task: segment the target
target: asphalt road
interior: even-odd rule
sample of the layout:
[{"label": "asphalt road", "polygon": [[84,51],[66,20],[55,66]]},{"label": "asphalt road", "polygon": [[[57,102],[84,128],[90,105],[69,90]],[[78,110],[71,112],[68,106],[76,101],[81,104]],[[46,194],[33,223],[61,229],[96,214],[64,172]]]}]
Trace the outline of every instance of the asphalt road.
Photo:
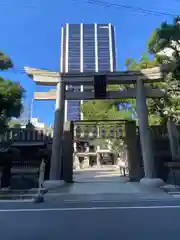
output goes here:
[{"label": "asphalt road", "polygon": [[87,240],[97,239],[100,240],[120,239],[157,240],[180,240],[180,234],[179,222],[180,218],[180,206],[178,201],[164,202],[153,201],[148,203],[142,202],[134,204],[129,204],[123,205],[119,202],[93,203],[65,203],[55,207],[50,207],[50,205],[42,204],[14,204],[8,209],[8,204],[0,204],[0,229],[1,239],[12,240],[51,240],[49,239],[56,240],[72,240],[70,239]]}]

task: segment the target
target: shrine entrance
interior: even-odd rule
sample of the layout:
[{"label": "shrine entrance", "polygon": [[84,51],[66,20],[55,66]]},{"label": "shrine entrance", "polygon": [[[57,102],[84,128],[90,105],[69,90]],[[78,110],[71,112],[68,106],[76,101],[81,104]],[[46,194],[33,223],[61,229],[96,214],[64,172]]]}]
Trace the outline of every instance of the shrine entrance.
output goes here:
[{"label": "shrine entrance", "polygon": [[[140,179],[140,163],[138,163],[139,159],[137,148],[138,141],[137,140],[136,125],[135,121],[121,120],[87,120],[82,121],[77,121],[66,123],[64,127],[63,161],[62,173],[63,171],[63,179],[67,182],[71,182],[77,179],[77,174],[81,174],[80,178],[87,171],[91,171],[89,178],[93,176],[92,171],[96,172],[107,171],[114,172],[116,176],[125,175],[129,175],[130,180],[136,180],[136,181]],[[113,175],[110,173],[111,177]]]},{"label": "shrine entrance", "polygon": [[74,169],[83,169],[91,167],[96,167],[94,166],[100,167],[104,165],[114,165],[119,166],[119,160],[127,164],[127,156],[126,145],[124,140],[125,134],[125,121],[117,120],[108,120],[104,121],[96,120],[86,121],[74,121],[74,160],[73,165]]},{"label": "shrine entrance", "polygon": [[74,121],[74,143],[73,166],[73,177],[74,181],[79,182],[87,181],[92,182],[117,181],[121,175],[128,175],[128,157],[126,145],[125,140],[125,122],[127,121],[121,120],[94,120],[86,121]]}]

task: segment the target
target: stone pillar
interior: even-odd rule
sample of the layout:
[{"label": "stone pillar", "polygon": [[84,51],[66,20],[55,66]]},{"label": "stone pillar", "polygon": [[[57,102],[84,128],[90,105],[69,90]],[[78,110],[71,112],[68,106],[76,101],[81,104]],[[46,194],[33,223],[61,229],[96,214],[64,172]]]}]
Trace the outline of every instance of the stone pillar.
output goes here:
[{"label": "stone pillar", "polygon": [[134,121],[129,121],[125,123],[125,141],[127,149],[127,155],[129,174],[129,180],[132,181],[139,181],[141,177],[140,166],[140,160],[138,154],[137,143],[136,126],[136,122]]},{"label": "stone pillar", "polygon": [[53,140],[52,147],[51,165],[50,170],[50,180],[60,180],[61,178],[62,158],[62,153],[63,143],[62,145],[63,138],[64,118],[65,98],[65,85],[61,78],[60,79],[60,80],[58,84],[57,83],[56,96],[56,107],[55,111],[54,128]]},{"label": "stone pillar", "polygon": [[69,122],[64,123],[64,132],[63,149],[63,157],[62,155],[63,162],[62,167],[63,165],[63,179],[65,182],[72,183],[73,181],[73,162],[74,144],[73,127],[73,122],[67,121]]},{"label": "stone pillar", "polygon": [[86,151],[87,154],[86,159],[87,159],[86,162],[87,160],[86,166],[90,167],[90,155],[88,154],[90,151],[89,146],[87,146]]},{"label": "stone pillar", "polygon": [[154,158],[153,154],[152,147],[149,130],[148,121],[148,111],[146,101],[146,94],[145,90],[144,85],[141,79],[140,78],[137,82],[137,94],[136,98],[137,106],[138,119],[139,125],[140,137],[142,153],[143,158],[144,166],[145,177],[149,178],[153,178],[154,176],[155,171],[154,170]]},{"label": "stone pillar", "polygon": [[99,152],[97,152],[97,167],[100,167],[101,165],[100,161],[100,157],[101,157]]},{"label": "stone pillar", "polygon": [[78,157],[76,153],[77,153],[77,144],[78,143],[74,142],[74,150],[73,159],[73,163],[74,169],[77,169],[75,170],[80,169],[79,157]]},{"label": "stone pillar", "polygon": [[155,179],[155,175],[154,158],[150,133],[149,129],[148,120],[148,110],[146,102],[146,91],[144,87],[144,85],[141,79],[137,79],[137,91],[136,100],[138,119],[139,125],[140,137],[141,147],[143,160],[144,168],[145,178],[142,179],[141,182],[147,185],[158,186],[162,185],[163,181],[159,179]]},{"label": "stone pillar", "polygon": [[98,151],[100,150],[100,146],[97,146],[97,152],[96,150],[97,158],[96,156],[97,162],[97,167],[100,167],[101,165],[100,157],[100,153]]},{"label": "stone pillar", "polygon": [[76,170],[80,169],[80,165],[79,158],[75,152],[74,154],[74,160],[73,158],[74,164],[74,169]]}]

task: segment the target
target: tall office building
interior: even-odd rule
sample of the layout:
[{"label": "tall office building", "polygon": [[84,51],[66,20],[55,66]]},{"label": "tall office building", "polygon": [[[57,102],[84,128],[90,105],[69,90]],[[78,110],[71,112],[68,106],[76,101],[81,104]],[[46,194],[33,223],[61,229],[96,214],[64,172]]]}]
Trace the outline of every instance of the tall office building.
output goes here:
[{"label": "tall office building", "polygon": [[[61,72],[92,72],[90,71],[99,72],[112,72],[116,70],[116,57],[115,36],[115,32],[114,27],[110,24],[66,24],[62,27],[61,38]],[[79,120],[82,118],[80,109],[81,101],[66,101],[66,105],[65,107],[66,111],[65,116],[65,120]],[[73,88],[74,91],[81,91],[80,87],[75,87],[77,88]]]}]

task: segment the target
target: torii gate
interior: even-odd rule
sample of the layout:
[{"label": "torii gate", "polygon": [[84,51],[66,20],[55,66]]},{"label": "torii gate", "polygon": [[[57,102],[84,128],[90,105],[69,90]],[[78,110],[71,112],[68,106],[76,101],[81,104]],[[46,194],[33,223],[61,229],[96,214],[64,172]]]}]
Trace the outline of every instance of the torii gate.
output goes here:
[{"label": "torii gate", "polygon": [[26,72],[34,81],[37,85],[56,86],[56,91],[42,92],[35,92],[34,99],[39,100],[56,100],[56,107],[54,125],[54,132],[52,150],[51,166],[50,175],[50,180],[59,181],[61,171],[59,162],[61,161],[62,151],[62,142],[65,107],[65,100],[89,100],[96,99],[94,93],[95,92],[72,92],[66,91],[66,85],[81,86],[94,85],[94,79],[98,76],[105,76],[107,85],[128,84],[135,84],[135,87],[122,91],[107,91],[106,96],[102,99],[109,99],[136,98],[137,110],[139,124],[141,145],[144,167],[145,177],[140,181],[146,184],[155,186],[163,184],[163,181],[154,177],[154,159],[148,125],[148,111],[146,102],[146,98],[159,98],[163,97],[164,93],[162,90],[144,86],[144,83],[149,83],[163,81],[163,73],[167,71],[167,67],[158,67],[136,71],[113,72],[111,73],[107,72],[99,73],[95,72],[85,73],[67,73],[51,72],[33,68],[25,67]]}]

